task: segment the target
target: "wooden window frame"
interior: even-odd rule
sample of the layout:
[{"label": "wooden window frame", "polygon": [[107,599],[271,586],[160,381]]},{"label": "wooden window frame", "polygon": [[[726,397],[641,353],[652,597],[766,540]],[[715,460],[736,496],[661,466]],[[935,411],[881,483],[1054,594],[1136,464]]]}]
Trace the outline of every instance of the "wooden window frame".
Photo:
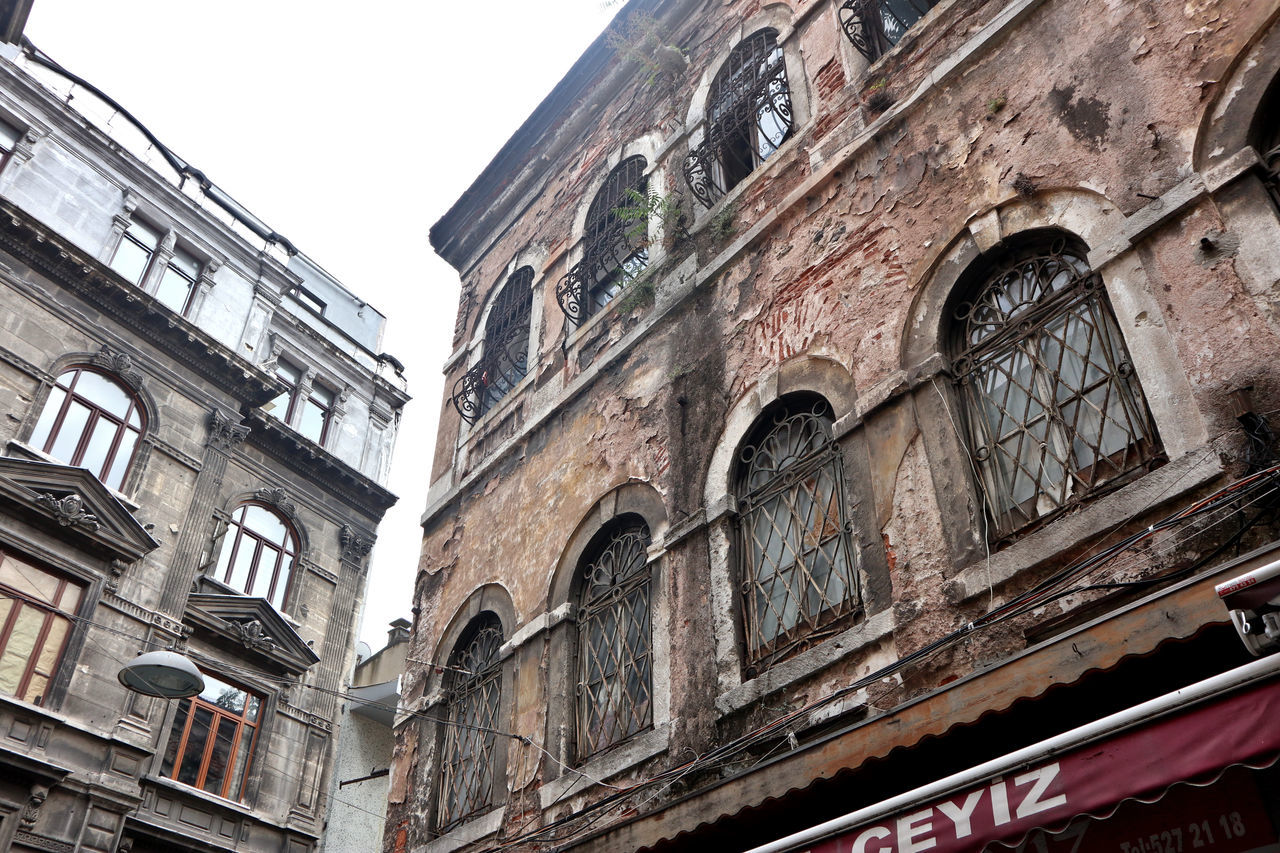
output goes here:
[{"label": "wooden window frame", "polygon": [[[206,675],[227,686],[241,691],[246,697],[244,709],[237,715],[199,695],[180,700],[175,709],[169,735],[171,741],[175,735],[174,728],[180,714],[184,714],[181,733],[177,735],[178,744],[170,758],[167,745],[162,757],[161,775],[181,784],[239,803],[244,800],[254,765],[254,753],[258,747],[257,740],[263,726],[266,702],[263,696],[242,686],[205,673]],[[246,730],[250,731],[251,740],[248,747],[247,757],[238,791],[229,791],[235,774],[231,771],[226,774],[219,791],[207,791],[205,786],[216,742],[219,723],[224,719],[236,722],[236,733],[229,750],[229,770],[232,769]],[[208,709],[212,715],[195,783],[182,782],[177,777],[187,755],[191,732],[197,709]],[[250,718],[251,699],[257,700],[254,716]],[[166,771],[163,765],[170,765]]]},{"label": "wooden window frame", "polygon": [[[11,559],[56,579],[58,583],[53,603],[35,599],[0,581],[0,596],[14,602],[0,625],[0,659],[7,649],[19,616],[25,606],[44,613],[35,644],[24,665],[17,689],[13,695],[23,701],[42,706],[46,705],[56,681],[58,672],[77,628],[78,613],[62,609],[68,588],[79,589],[75,607],[76,612],[80,610],[88,594],[88,587],[84,582],[14,554],[10,549],[0,547],[0,562]],[[48,672],[38,671],[38,665],[52,626],[56,619],[66,620],[68,626]],[[45,677],[45,687],[36,697],[26,697],[32,680],[36,676]]]},{"label": "wooden window frame", "polygon": [[[262,565],[263,547],[268,546],[279,553],[272,572],[272,580],[265,598],[275,605],[275,590],[283,573],[285,586],[279,597],[278,609],[284,611],[289,602],[293,584],[293,578],[299,551],[299,538],[293,523],[275,508],[258,501],[249,501],[237,505],[231,514],[226,535],[233,537],[228,544],[225,540],[222,548],[223,552],[230,548],[224,571],[216,579],[246,595],[252,595]],[[286,542],[281,546],[237,519],[237,513],[243,519],[250,507],[259,507],[274,515],[287,530]],[[231,582],[240,548],[246,539],[253,542],[255,550],[244,589]],[[223,562],[220,553],[218,563]]]},{"label": "wooden window frame", "polygon": [[[59,438],[67,414],[75,401],[90,410],[70,459],[59,460],[70,466],[80,466],[98,422],[103,419],[116,424],[116,430],[100,470],[91,472],[105,485],[118,491],[122,489],[137,458],[147,426],[146,413],[135,392],[113,374],[85,365],[74,365],[61,372],[53,386],[65,392],[58,412],[46,438],[37,449],[49,455]],[[130,398],[130,407],[123,419],[107,411],[92,399],[75,392],[81,374],[86,372],[100,375],[121,389]],[[110,483],[104,478],[110,473],[120,449],[120,443],[126,432],[134,432],[136,436],[128,463],[122,469],[118,483]],[[134,428],[129,422],[136,413],[139,424]],[[36,420],[37,426],[45,413],[43,408]],[[63,382],[70,374],[73,378],[64,385]],[[50,405],[47,397],[44,406]]]}]

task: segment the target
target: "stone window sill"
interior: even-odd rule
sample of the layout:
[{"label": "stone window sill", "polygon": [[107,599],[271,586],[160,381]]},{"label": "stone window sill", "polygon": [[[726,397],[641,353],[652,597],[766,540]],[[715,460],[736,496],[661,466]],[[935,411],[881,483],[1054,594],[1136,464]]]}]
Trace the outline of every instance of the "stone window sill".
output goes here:
[{"label": "stone window sill", "polygon": [[1222,474],[1223,469],[1212,446],[1204,446],[1146,474],[1132,483],[1082,506],[1079,511],[1056,520],[1005,549],[961,570],[950,583],[947,594],[954,603],[964,603],[991,591],[1050,557],[1065,553],[1082,542],[1106,533],[1120,521],[1129,519],[1202,486]]},{"label": "stone window sill", "polygon": [[663,723],[624,742],[592,758],[578,768],[564,771],[560,777],[543,785],[539,791],[540,806],[544,811],[565,797],[590,788],[598,781],[604,781],[668,750],[670,733],[670,723]]},{"label": "stone window sill", "polygon": [[807,651],[772,667],[760,675],[720,694],[715,701],[717,711],[723,716],[732,714],[763,698],[797,684],[821,672],[839,661],[860,651],[889,635],[895,627],[892,611],[888,609],[877,612],[853,627]]},{"label": "stone window sill", "polygon": [[428,843],[422,849],[422,853],[446,853],[463,848],[498,832],[502,825],[504,809],[495,805],[489,811],[470,819]]}]

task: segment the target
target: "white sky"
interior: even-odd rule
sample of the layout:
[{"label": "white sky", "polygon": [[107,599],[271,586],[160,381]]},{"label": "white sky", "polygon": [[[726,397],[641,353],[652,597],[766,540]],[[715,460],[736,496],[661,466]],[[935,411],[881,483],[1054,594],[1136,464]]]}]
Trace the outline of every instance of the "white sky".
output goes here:
[{"label": "white sky", "polygon": [[377,649],[385,644],[388,621],[409,614],[429,469],[458,292],[458,275],[430,250],[426,234],[615,14],[599,0],[490,0],[486,2],[351,0],[185,0],[36,0],[25,33],[41,50],[121,103],[168,146],[389,318],[383,349],[405,362],[413,400],[405,409],[389,487],[401,498],[380,526],[360,639]]}]

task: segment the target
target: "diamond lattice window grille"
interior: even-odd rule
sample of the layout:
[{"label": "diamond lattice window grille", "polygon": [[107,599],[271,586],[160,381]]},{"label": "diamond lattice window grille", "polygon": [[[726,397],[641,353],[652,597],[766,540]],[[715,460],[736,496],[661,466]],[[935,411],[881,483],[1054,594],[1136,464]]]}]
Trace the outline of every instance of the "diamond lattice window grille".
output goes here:
[{"label": "diamond lattice window grille", "polygon": [[778,406],[739,452],[739,564],[745,644],[750,676],[775,662],[803,650],[838,630],[861,607],[857,576],[860,556],[852,544],[851,525],[846,521],[841,454],[831,435],[832,417],[826,401],[816,400],[797,406]]},{"label": "diamond lattice window grille", "polygon": [[954,313],[958,354],[952,364],[964,403],[969,444],[980,475],[995,538],[1000,538],[1062,509],[1160,455],[1154,428],[1124,343],[1098,277],[1083,259],[1083,252],[1058,239],[1049,246],[1032,247],[1011,256],[1010,262],[984,279],[971,300],[958,305]]},{"label": "diamond lattice window grille", "polygon": [[579,619],[577,738],[580,759],[618,743],[652,725],[652,659],[650,589],[650,572],[646,556],[650,533],[642,521],[619,525],[591,550],[583,570]]},{"label": "diamond lattice window grille", "polygon": [[503,641],[502,627],[493,614],[485,613],[475,618],[449,659],[447,703],[448,709],[440,755],[437,827],[444,832],[492,803],[498,729],[497,723],[501,700],[501,666],[498,653]]}]

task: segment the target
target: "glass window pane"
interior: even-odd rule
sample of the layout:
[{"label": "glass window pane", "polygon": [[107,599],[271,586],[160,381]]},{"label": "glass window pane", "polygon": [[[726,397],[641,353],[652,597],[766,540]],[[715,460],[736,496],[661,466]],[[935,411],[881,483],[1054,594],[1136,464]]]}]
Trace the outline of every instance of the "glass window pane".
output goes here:
[{"label": "glass window pane", "polygon": [[31,446],[43,449],[48,440],[50,432],[66,397],[66,391],[61,388],[55,386],[51,391],[33,432],[30,441]]},{"label": "glass window pane", "polygon": [[167,777],[171,775],[177,759],[177,753],[192,703],[190,699],[181,701],[175,714],[162,764],[161,775]]},{"label": "glass window pane", "polygon": [[175,250],[169,266],[186,275],[189,279],[194,279],[198,277],[200,272],[200,261],[192,254],[180,248]]},{"label": "glass window pane", "polygon": [[273,543],[283,543],[288,531],[286,526],[276,513],[262,506],[252,504],[245,507],[244,525],[262,538]]},{"label": "glass window pane", "polygon": [[42,674],[33,674],[28,683],[26,689],[20,698],[24,701],[36,704],[40,704],[44,697],[49,681],[49,676]]},{"label": "glass window pane", "polygon": [[141,220],[132,220],[126,232],[127,236],[133,239],[146,248],[155,249],[159,244],[161,237],[161,232]]},{"label": "glass window pane", "polygon": [[175,778],[179,781],[194,786],[199,784],[200,769],[208,742],[214,714],[207,708],[197,706],[195,709],[185,749]]},{"label": "glass window pane", "polygon": [[328,412],[319,406],[312,400],[307,400],[304,405],[301,418],[298,427],[298,432],[307,439],[319,443],[322,437]]},{"label": "glass window pane", "polygon": [[303,370],[285,361],[281,360],[277,362],[276,376],[291,385],[296,385],[300,382],[303,375]]},{"label": "glass window pane", "polygon": [[253,744],[255,728],[243,725],[239,743],[236,749],[236,756],[225,795],[232,799],[240,799],[243,795],[244,783]]},{"label": "glass window pane", "polygon": [[239,590],[248,591],[250,575],[254,564],[254,560],[257,548],[257,542],[249,537],[242,537],[240,542],[232,572],[230,577],[226,577],[224,581]]},{"label": "glass window pane", "polygon": [[5,152],[11,151],[21,137],[23,132],[7,121],[0,120],[0,148]]},{"label": "glass window pane", "polygon": [[206,791],[219,795],[223,795],[223,787],[231,757],[236,734],[239,727],[234,719],[223,717],[218,720],[217,729],[202,787]]},{"label": "glass window pane", "polygon": [[127,235],[121,242],[109,266],[131,283],[136,285],[140,284],[153,252],[130,239]]},{"label": "glass window pane", "polygon": [[133,404],[133,397],[113,380],[102,374],[87,370],[81,370],[76,380],[74,390],[75,395],[112,414],[123,420],[128,415]]},{"label": "glass window pane", "polygon": [[271,589],[279,562],[280,552],[269,543],[262,543],[259,548],[258,557],[256,561],[256,574],[251,588],[244,590],[250,595],[271,598]]},{"label": "glass window pane", "polygon": [[37,608],[23,605],[16,615],[10,636],[0,657],[0,689],[11,695],[16,694],[23,678],[34,657],[38,635],[44,624],[45,614]]},{"label": "glass window pane", "polygon": [[72,400],[56,435],[53,439],[52,446],[45,451],[55,458],[67,464],[74,464],[74,457],[75,451],[83,435],[91,411],[78,401]]},{"label": "glass window pane", "polygon": [[164,272],[155,295],[161,303],[178,313],[183,313],[186,308],[193,282],[178,271],[172,268],[167,268]]},{"label": "glass window pane", "polygon": [[59,577],[38,567],[5,553],[0,560],[0,582],[27,597],[51,604],[56,603],[60,581]]},{"label": "glass window pane", "polygon": [[79,464],[100,478],[104,475],[104,469],[111,446],[121,426],[103,416],[99,415],[94,418],[90,428],[91,434],[87,443],[81,453]]},{"label": "glass window pane", "polygon": [[132,430],[125,430],[122,435],[110,470],[103,479],[104,484],[111,488],[119,490],[122,486],[125,474],[132,459],[134,450],[138,437],[138,433]]}]

